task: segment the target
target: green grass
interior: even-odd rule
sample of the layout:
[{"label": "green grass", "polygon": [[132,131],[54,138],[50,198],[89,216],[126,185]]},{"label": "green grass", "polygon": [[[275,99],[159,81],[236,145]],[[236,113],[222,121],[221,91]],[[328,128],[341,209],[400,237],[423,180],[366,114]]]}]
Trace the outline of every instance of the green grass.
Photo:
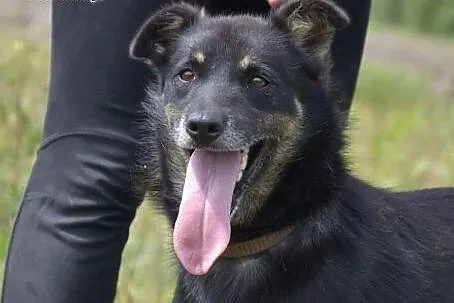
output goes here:
[{"label": "green grass", "polygon": [[447,37],[451,37],[454,32],[454,3],[450,0],[439,0],[435,1],[429,0],[415,0],[411,1],[412,5],[408,5],[408,0],[381,0],[372,2],[372,19],[380,22],[386,24],[403,27],[414,32],[424,33],[430,35],[435,35]]},{"label": "green grass", "polygon": [[353,111],[351,127],[351,160],[355,163],[354,170],[358,175],[375,184],[400,189],[405,189],[426,186],[454,185],[454,179],[454,105],[453,100],[448,100],[433,94],[425,88],[425,78],[410,75],[385,67],[365,63],[362,68]]},{"label": "green grass", "polygon": [[[446,100],[427,91],[424,78],[408,75],[388,67],[365,63],[362,70],[352,115],[352,124],[349,132],[351,139],[351,150],[347,153],[356,174],[377,185],[400,189],[454,184],[454,100]],[[0,32],[2,43],[0,47],[0,139],[0,208],[0,264],[3,264],[12,223],[33,163],[41,135],[47,90],[49,53],[47,48]],[[123,259],[117,297],[117,303],[146,302],[168,302],[173,290],[174,276],[171,255],[167,252],[166,229],[164,220],[152,212],[149,207],[142,207],[134,223]]]},{"label": "green grass", "polygon": [[0,269],[2,269],[9,237],[9,233],[18,204],[28,178],[31,167],[41,135],[41,130],[43,122],[44,102],[48,86],[48,76],[49,57],[47,49],[39,45],[18,39],[14,39],[12,35],[1,33],[2,41],[0,45],[0,169],[0,205],[1,209],[0,216]]}]

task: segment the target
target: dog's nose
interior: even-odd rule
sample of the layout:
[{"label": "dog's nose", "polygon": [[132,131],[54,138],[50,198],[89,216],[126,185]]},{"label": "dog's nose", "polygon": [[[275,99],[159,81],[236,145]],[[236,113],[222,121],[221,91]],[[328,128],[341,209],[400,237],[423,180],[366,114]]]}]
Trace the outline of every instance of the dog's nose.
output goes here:
[{"label": "dog's nose", "polygon": [[201,116],[189,118],[186,123],[186,131],[197,144],[201,145],[205,145],[210,143],[215,140],[221,135],[224,130],[224,121],[220,115],[201,115]]}]

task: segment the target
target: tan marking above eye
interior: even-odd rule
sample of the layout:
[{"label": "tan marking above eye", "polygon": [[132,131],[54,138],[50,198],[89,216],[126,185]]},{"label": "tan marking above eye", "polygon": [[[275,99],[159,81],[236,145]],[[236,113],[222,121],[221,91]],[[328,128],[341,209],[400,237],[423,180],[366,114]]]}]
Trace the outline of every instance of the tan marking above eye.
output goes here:
[{"label": "tan marking above eye", "polygon": [[200,51],[196,52],[194,55],[195,60],[196,58],[197,63],[201,64],[204,63],[205,59],[205,55]]},{"label": "tan marking above eye", "polygon": [[252,58],[248,55],[247,55],[241,59],[239,63],[240,68],[243,70],[245,70],[249,68],[252,64]]}]

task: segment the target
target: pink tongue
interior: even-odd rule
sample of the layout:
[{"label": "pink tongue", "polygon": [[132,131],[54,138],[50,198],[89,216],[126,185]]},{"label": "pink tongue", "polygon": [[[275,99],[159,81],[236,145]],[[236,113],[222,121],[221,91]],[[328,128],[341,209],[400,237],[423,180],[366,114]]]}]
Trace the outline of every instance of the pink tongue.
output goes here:
[{"label": "pink tongue", "polygon": [[201,275],[207,273],[215,261],[225,251],[230,239],[230,211],[233,192],[237,176],[239,172],[241,161],[241,154],[237,152],[212,152],[195,149],[189,161],[179,212],[174,229],[173,238],[174,248],[178,258],[186,270],[195,275]]}]

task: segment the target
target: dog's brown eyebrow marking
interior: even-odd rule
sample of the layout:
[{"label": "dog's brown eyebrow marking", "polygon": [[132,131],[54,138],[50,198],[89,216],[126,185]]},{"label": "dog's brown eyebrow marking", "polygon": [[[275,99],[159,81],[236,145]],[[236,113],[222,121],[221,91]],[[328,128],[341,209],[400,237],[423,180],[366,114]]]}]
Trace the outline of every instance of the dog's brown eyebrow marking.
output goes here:
[{"label": "dog's brown eyebrow marking", "polygon": [[205,60],[205,56],[203,52],[199,51],[197,51],[194,55],[194,57],[196,60],[198,64],[203,64]]},{"label": "dog's brown eyebrow marking", "polygon": [[252,60],[251,56],[247,55],[241,59],[239,63],[240,69],[245,70],[247,70],[252,64]]}]

